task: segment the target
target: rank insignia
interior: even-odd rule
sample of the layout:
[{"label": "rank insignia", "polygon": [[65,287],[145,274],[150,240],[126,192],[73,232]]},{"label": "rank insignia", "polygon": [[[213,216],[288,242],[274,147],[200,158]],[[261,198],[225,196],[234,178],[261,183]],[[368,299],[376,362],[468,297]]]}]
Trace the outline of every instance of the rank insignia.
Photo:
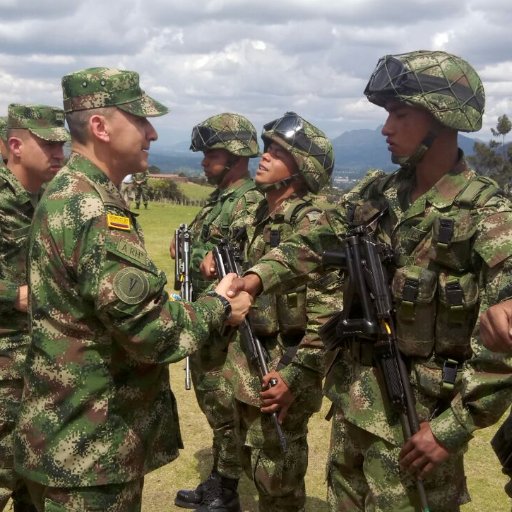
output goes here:
[{"label": "rank insignia", "polygon": [[107,216],[107,223],[108,227],[116,229],[130,231],[131,227],[130,219],[127,217],[112,214],[108,213]]}]

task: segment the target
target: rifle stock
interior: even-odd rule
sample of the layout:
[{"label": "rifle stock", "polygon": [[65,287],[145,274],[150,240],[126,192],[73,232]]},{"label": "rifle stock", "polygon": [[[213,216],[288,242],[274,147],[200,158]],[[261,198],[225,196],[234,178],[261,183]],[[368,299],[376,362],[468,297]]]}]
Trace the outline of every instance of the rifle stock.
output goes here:
[{"label": "rifle stock", "polygon": [[[267,354],[265,349],[255,334],[248,319],[246,317],[238,327],[242,343],[242,347],[250,365],[257,370],[261,382],[264,376],[269,373],[267,362]],[[230,244],[228,240],[222,239],[220,243],[213,249],[213,254],[215,261],[217,273],[221,279],[228,273],[236,273],[239,277],[242,273],[240,262],[240,257],[235,247]],[[287,442],[277,417],[277,413],[275,411],[271,416],[283,452],[287,452]],[[273,378],[270,382],[270,386],[276,385],[277,381]]]}]

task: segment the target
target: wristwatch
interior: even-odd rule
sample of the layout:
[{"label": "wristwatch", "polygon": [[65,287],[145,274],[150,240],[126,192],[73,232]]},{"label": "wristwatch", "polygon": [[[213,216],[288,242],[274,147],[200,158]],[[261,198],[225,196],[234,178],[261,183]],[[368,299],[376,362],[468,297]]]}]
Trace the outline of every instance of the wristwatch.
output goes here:
[{"label": "wristwatch", "polygon": [[223,296],[212,290],[206,293],[207,296],[214,297],[220,300],[224,308],[224,320],[226,320],[230,318],[232,312],[232,308],[230,302]]}]

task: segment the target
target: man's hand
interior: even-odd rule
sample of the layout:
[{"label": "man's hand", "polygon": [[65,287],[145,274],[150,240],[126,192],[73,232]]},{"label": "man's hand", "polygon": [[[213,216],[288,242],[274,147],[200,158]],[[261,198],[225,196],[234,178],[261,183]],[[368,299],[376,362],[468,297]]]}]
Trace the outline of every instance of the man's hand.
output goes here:
[{"label": "man's hand", "polygon": [[16,299],[14,304],[14,308],[19,311],[26,313],[28,310],[28,285],[24,285],[19,287]]},{"label": "man's hand", "polygon": [[484,345],[490,350],[497,352],[512,352],[512,300],[508,300],[492,306],[480,316],[480,337]]},{"label": "man's hand", "polygon": [[399,461],[401,468],[405,470],[419,478],[423,478],[442,462],[446,460],[450,455],[447,449],[437,441],[432,432],[428,422],[422,422],[420,425],[420,430],[413,435],[404,445],[400,453]]},{"label": "man's hand", "polygon": [[263,287],[260,279],[258,275],[250,273],[242,277],[234,279],[231,287],[227,292],[229,297],[234,296],[241,291],[245,291],[249,293],[253,298],[257,296],[262,291]]},{"label": "man's hand", "polygon": [[233,280],[237,277],[235,273],[229,273],[222,279],[216,287],[215,290],[218,294],[223,296],[230,302],[232,310],[229,318],[226,322],[226,324],[233,326],[239,325],[243,320],[247,314],[253,302],[253,298],[247,293],[243,291],[238,292],[235,296],[228,296],[227,291],[231,288]]},{"label": "man's hand", "polygon": [[203,259],[200,265],[200,270],[203,276],[207,279],[211,280],[217,277],[216,267],[215,260],[213,256],[213,252],[209,251]]},{"label": "man's hand", "polygon": [[[295,398],[288,386],[277,371],[271,371],[263,377],[262,386],[263,390],[260,394],[262,406],[260,410],[264,413],[269,413],[278,412],[278,420],[280,424],[285,419],[288,410]],[[270,387],[269,384],[272,378],[278,382],[275,386]]]},{"label": "man's hand", "polygon": [[170,255],[172,259],[175,259],[176,257],[176,246],[175,248],[176,241],[175,237],[171,237],[171,239],[169,249]]}]

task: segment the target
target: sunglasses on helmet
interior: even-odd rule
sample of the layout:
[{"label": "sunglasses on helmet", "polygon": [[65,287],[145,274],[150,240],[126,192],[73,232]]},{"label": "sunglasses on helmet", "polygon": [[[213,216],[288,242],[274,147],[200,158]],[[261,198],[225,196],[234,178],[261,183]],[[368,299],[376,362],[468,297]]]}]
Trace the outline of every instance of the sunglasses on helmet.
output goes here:
[{"label": "sunglasses on helmet", "polygon": [[263,133],[270,132],[276,134],[291,146],[305,152],[320,163],[326,170],[330,170],[334,164],[333,160],[326,151],[314,143],[306,134],[304,130],[304,120],[297,114],[293,112],[286,112],[283,117],[267,123],[263,127]]},{"label": "sunglasses on helmet", "polygon": [[378,97],[394,96],[398,95],[405,96],[411,96],[423,93],[437,93],[456,97],[461,101],[477,109],[481,108],[484,101],[482,93],[474,93],[470,87],[458,82],[451,83],[446,77],[441,77],[415,72],[406,68],[403,62],[390,55],[380,58],[364,91],[365,95],[373,102]]}]

